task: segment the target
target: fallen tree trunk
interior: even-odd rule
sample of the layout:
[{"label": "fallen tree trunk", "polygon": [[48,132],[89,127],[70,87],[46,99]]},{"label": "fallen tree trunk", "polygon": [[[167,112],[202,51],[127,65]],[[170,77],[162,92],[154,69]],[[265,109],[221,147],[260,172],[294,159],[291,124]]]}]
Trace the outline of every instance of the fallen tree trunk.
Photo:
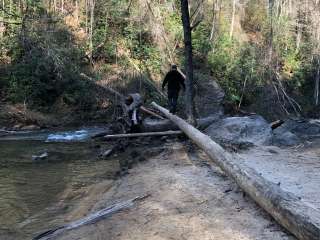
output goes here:
[{"label": "fallen tree trunk", "polygon": [[282,190],[278,185],[267,180],[253,169],[234,160],[233,156],[216,143],[208,136],[199,131],[182,119],[169,113],[169,111],[153,102],[152,105],[161,112],[174,123],[191,139],[202,149],[206,152],[211,159],[230,177],[234,179],[237,184],[258,204],[264,209],[279,223],[299,239],[304,240],[320,240],[320,211],[306,204],[299,198],[293,194]]},{"label": "fallen tree trunk", "polygon": [[[167,119],[159,120],[161,119],[150,119],[146,118],[142,123],[141,127],[143,132],[160,132],[172,130],[172,131],[176,130],[180,130],[178,126]],[[213,115],[215,116],[210,116],[205,118],[197,119],[198,128],[200,129],[204,129],[208,127],[211,124],[218,119],[219,119],[219,115]]]},{"label": "fallen tree trunk", "polygon": [[124,138],[140,137],[151,136],[159,136],[174,135],[178,135],[184,133],[181,131],[167,131],[163,132],[150,132],[138,133],[124,134],[108,135],[104,136],[105,139],[109,139]]}]

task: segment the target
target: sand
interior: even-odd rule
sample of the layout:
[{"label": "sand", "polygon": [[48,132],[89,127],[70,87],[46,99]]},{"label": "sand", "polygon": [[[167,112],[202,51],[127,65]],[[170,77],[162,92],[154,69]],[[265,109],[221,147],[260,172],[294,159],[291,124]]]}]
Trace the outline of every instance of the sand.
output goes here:
[{"label": "sand", "polygon": [[[75,208],[73,213],[66,216],[66,221],[71,221],[86,215],[86,211],[93,212],[117,202],[125,201],[136,196],[150,194],[150,196],[129,209],[117,213],[96,223],[67,232],[55,239],[65,240],[82,240],[86,239],[95,240],[101,239],[120,240],[156,240],[160,239],[217,240],[265,240],[296,239],[286,231],[248,197],[244,195],[234,182],[225,176],[203,153],[186,142],[172,141],[153,149],[160,153],[153,157],[145,156],[148,161],[142,162],[130,169],[128,174],[115,181],[112,187],[106,186],[107,191],[99,195],[99,200],[97,200],[97,191],[88,191],[84,201]],[[282,156],[278,153],[272,153],[267,149],[255,149],[239,155],[244,159],[249,155],[248,160],[242,160],[253,166],[262,168],[262,164],[255,163],[254,156],[259,155],[258,161],[267,161],[263,157],[269,158],[271,154]],[[269,172],[266,166],[263,171]],[[99,185],[99,189],[103,189],[103,185]],[[319,184],[319,178],[315,180]],[[96,201],[90,201],[91,197]],[[283,182],[283,186],[288,186]]]}]

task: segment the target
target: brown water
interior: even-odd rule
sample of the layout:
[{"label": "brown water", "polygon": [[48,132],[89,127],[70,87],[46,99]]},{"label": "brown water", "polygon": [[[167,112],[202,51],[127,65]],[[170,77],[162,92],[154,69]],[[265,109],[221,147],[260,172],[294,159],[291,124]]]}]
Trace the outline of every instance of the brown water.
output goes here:
[{"label": "brown water", "polygon": [[[46,143],[43,141],[21,140],[9,141],[0,141],[0,240],[15,239],[15,240],[24,239],[31,239],[37,233],[55,226],[63,224],[62,215],[68,212],[79,198],[75,198],[68,200],[62,199],[63,193],[73,191],[76,193],[80,189],[108,178],[112,178],[118,168],[118,161],[114,160],[99,160],[97,157],[100,150],[94,147],[95,143],[89,142],[57,143]],[[32,155],[43,152],[48,152],[48,159],[36,161],[32,160]],[[63,208],[61,206],[60,201],[64,201]]]}]

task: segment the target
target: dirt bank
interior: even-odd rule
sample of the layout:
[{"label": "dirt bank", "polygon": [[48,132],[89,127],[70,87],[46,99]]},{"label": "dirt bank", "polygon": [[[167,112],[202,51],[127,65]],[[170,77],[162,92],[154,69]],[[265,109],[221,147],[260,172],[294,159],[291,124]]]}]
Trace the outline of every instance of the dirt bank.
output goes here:
[{"label": "dirt bank", "polygon": [[274,221],[248,197],[244,196],[241,190],[217,168],[213,167],[204,154],[190,146],[188,142],[175,141],[171,142],[167,140],[152,149],[160,153],[153,157],[145,156],[148,160],[139,163],[129,170],[129,174],[115,181],[112,188],[108,182],[106,186],[107,191],[100,185],[99,201],[97,198],[97,191],[92,191],[73,213],[65,217],[66,221],[71,221],[116,202],[120,202],[141,195],[150,194],[152,195],[130,209],[117,213],[106,219],[90,225],[68,232],[57,238],[65,240],[76,239],[115,239],[119,240],[140,239],[200,239],[204,240],[209,239],[222,240],[231,239],[295,239]]}]

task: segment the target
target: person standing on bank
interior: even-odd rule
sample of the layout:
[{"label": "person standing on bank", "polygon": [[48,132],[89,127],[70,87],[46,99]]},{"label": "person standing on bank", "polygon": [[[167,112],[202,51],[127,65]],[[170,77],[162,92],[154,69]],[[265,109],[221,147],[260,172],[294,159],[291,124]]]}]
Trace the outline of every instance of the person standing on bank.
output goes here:
[{"label": "person standing on bank", "polygon": [[163,82],[162,86],[162,90],[164,90],[165,86],[168,85],[167,89],[168,91],[168,101],[170,112],[170,113],[175,114],[176,112],[178,98],[181,87],[185,90],[185,86],[184,82],[185,78],[177,69],[177,65],[172,65],[170,70],[166,75]]}]

